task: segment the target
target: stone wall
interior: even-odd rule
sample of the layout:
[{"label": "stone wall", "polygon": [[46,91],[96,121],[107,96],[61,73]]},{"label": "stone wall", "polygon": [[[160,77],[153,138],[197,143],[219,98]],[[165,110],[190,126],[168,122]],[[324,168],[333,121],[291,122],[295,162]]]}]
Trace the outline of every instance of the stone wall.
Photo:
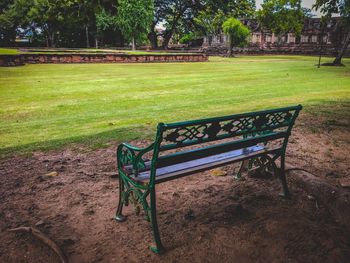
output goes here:
[{"label": "stone wall", "polygon": [[30,64],[61,63],[140,63],[163,62],[201,62],[208,61],[208,57],[204,54],[147,54],[143,55],[115,54],[22,54],[20,55],[0,55],[0,66],[18,66],[23,65],[26,63]]},{"label": "stone wall", "polygon": [[24,59],[22,55],[0,55],[0,66],[20,66],[25,64]]},{"label": "stone wall", "polygon": [[[245,48],[233,48],[233,54],[255,54],[259,55],[270,54],[279,54],[302,55],[319,55],[320,53],[325,56],[336,56],[339,49],[330,45],[324,45],[320,51],[320,47],[316,47],[312,44],[293,44],[275,45],[271,45],[267,44],[263,46],[255,45],[250,45]],[[211,46],[201,47],[201,52],[208,55],[217,55],[221,56],[223,55],[227,55],[228,51],[228,47],[223,45],[215,45]],[[345,56],[346,57],[350,57],[350,47]]]}]

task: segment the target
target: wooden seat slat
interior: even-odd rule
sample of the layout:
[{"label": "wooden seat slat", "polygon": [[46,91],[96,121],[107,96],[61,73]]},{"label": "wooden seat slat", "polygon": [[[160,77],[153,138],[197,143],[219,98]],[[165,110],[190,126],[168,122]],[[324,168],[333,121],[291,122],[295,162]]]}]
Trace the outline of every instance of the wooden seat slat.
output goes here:
[{"label": "wooden seat slat", "polygon": [[160,156],[156,164],[157,168],[164,167],[179,163],[185,163],[185,162],[202,158],[228,152],[230,151],[248,148],[267,141],[272,141],[287,137],[289,135],[285,132],[270,132],[272,133],[250,138],[248,138],[237,141],[233,141],[220,144],[212,145],[204,147],[186,151],[180,151],[173,154],[169,154],[165,156]]},{"label": "wooden seat slat", "polygon": [[[156,178],[155,182],[159,183],[170,180],[213,168],[221,166],[242,160],[251,158],[258,155],[270,153],[279,150],[277,149],[269,149],[262,146],[254,146],[246,148],[231,151],[193,160],[164,167],[156,169]],[[129,176],[136,181],[142,183],[148,183],[150,176],[150,171],[148,170],[140,173],[136,176],[132,174]]]}]

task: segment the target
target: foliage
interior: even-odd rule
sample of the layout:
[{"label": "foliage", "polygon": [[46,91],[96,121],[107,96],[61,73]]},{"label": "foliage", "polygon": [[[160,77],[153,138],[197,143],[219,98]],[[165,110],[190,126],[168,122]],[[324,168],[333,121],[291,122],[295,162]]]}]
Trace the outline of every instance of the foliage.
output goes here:
[{"label": "foliage", "polygon": [[118,7],[117,22],[123,34],[126,38],[131,39],[133,44],[133,51],[135,48],[135,41],[141,41],[145,38],[147,31],[148,33],[149,26],[153,19],[153,15],[154,5],[153,0],[118,0]]},{"label": "foliage", "polygon": [[223,31],[229,38],[230,45],[229,50],[229,56],[232,56],[232,49],[234,46],[239,47],[244,47],[247,43],[248,37],[250,34],[250,30],[245,26],[237,19],[233,18],[229,18],[223,23],[222,27]]},{"label": "foliage", "polygon": [[214,12],[211,9],[207,8],[207,9],[200,11],[196,17],[194,18],[194,22],[199,25],[204,33],[209,39],[209,45],[211,45],[211,40],[214,35],[219,33],[221,29],[223,23],[225,19],[225,15],[222,10],[219,9],[218,11]]},{"label": "foliage", "polygon": [[[143,40],[146,34],[153,47],[157,47],[159,35],[163,41],[163,47],[167,48],[171,39],[175,40],[190,32],[200,33],[210,35],[219,28],[224,16],[231,16],[240,18],[252,17],[255,7],[255,0],[154,0],[154,5],[152,0],[41,0],[1,0],[0,5],[0,46],[13,46],[18,27],[33,34],[33,38],[39,41],[37,45],[61,46],[72,47],[90,46],[93,39],[98,40],[105,44],[123,45],[124,39],[128,41],[134,37],[138,41]],[[158,30],[160,24],[165,30]],[[208,21],[214,20],[213,25]],[[133,34],[135,28],[137,33]],[[120,32],[121,28],[124,34]]]},{"label": "foliage", "polygon": [[222,11],[225,15],[229,17],[244,18],[253,17],[253,16],[255,12],[255,0],[206,0],[206,6],[210,8],[215,13],[219,11]]},{"label": "foliage", "polygon": [[257,16],[260,23],[263,28],[270,30],[279,36],[289,32],[293,32],[300,36],[306,15],[309,14],[309,10],[305,9],[301,7],[301,0],[267,0],[262,4],[262,8],[257,12]]},{"label": "foliage", "polygon": [[174,0],[170,1],[167,0],[163,1],[159,1],[162,6],[161,10],[165,10],[163,11],[164,17],[161,18],[165,29],[162,34],[163,42],[163,47],[167,48],[170,40],[174,33],[182,33],[178,31],[181,27],[183,29],[180,31],[190,31],[189,27],[196,11],[199,10],[200,6],[199,0]]},{"label": "foliage", "polygon": [[316,2],[313,7],[317,10],[320,10],[322,14],[331,17],[333,13],[334,14],[339,14],[345,19],[349,21],[350,17],[350,2],[346,0],[316,0]]},{"label": "foliage", "polygon": [[179,42],[182,44],[188,44],[196,39],[196,35],[192,32],[185,34],[180,38]]},{"label": "foliage", "polygon": [[117,27],[117,21],[116,17],[107,12],[105,9],[101,9],[100,11],[96,13],[96,26],[98,35],[99,35],[103,34],[101,33],[111,28],[113,28]]},{"label": "foliage", "polygon": [[[32,33],[34,39],[39,39],[46,38],[48,44],[52,46],[58,45],[61,46],[84,46],[88,41],[90,35],[95,37],[99,34],[103,33],[103,37],[107,37],[112,33],[116,35],[120,35],[116,30],[113,32],[97,32],[96,14],[103,9],[108,10],[108,13],[115,14],[115,0],[20,0],[8,0],[6,5],[1,2],[0,7],[0,33],[3,37],[0,41],[0,45],[6,46],[13,45],[14,40],[18,27],[24,30]],[[38,43],[43,45],[43,42]]]},{"label": "foliage", "polygon": [[347,49],[350,44],[350,1],[348,0],[316,0],[316,2],[313,7],[317,10],[320,10],[323,14],[326,21],[330,18],[331,18],[333,14],[340,14],[344,28],[347,28],[347,30],[343,44],[338,53],[334,61],[333,60],[333,65],[341,65],[342,63],[341,64],[342,59],[345,54]]}]

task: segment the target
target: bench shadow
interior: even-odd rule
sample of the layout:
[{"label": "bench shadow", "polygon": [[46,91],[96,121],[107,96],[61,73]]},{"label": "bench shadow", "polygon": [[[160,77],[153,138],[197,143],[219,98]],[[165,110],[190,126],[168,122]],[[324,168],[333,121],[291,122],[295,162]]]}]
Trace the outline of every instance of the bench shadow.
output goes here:
[{"label": "bench shadow", "polygon": [[146,139],[151,138],[154,133],[152,127],[141,125],[140,126],[119,128],[98,133],[89,135],[73,136],[68,138],[48,140],[40,142],[36,142],[12,147],[8,147],[0,148],[0,157],[5,157],[11,155],[18,154],[29,154],[34,151],[39,151],[56,150],[69,145],[78,145],[84,147],[84,146],[92,149],[103,148],[105,144],[110,142],[114,140],[118,142],[134,140],[140,138]]}]

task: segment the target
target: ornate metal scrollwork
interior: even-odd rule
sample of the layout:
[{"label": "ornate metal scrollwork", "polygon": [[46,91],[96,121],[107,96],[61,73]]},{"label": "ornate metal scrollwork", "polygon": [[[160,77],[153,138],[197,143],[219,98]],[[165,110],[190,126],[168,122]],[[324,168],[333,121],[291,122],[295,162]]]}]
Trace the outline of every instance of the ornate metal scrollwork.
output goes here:
[{"label": "ornate metal scrollwork", "polygon": [[141,211],[142,208],[145,214],[145,218],[148,222],[150,220],[149,217],[150,208],[147,199],[149,194],[149,190],[147,187],[141,188],[132,183],[127,177],[122,176],[122,181],[124,185],[124,190],[121,197],[123,202],[125,206],[127,206],[131,203],[133,206],[136,214],[139,215]]},{"label": "ornate metal scrollwork", "polygon": [[185,143],[198,143],[205,141],[227,138],[240,135],[254,134],[255,133],[259,135],[271,132],[273,130],[282,126],[288,126],[292,120],[292,111],[287,111],[285,112],[280,112],[264,113],[254,116],[247,116],[239,117],[235,116],[228,120],[205,122],[195,125],[183,126],[171,129],[166,129],[163,134],[163,145],[169,145],[180,146]]},{"label": "ornate metal scrollwork", "polygon": [[277,167],[275,163],[275,159],[266,154],[261,156],[257,157],[244,161],[242,161],[240,167],[238,171],[234,176],[234,178],[240,180],[243,172],[246,171],[248,174],[252,171],[256,171],[256,173],[263,174],[268,172],[272,172],[275,174],[277,170]]},{"label": "ornate metal scrollwork", "polygon": [[126,144],[122,144],[118,150],[118,164],[121,168],[125,169],[126,168],[132,168],[133,173],[136,177],[138,175],[139,171],[146,168],[146,164],[144,158],[144,154],[152,150],[153,148],[153,144],[148,147],[144,148],[139,148],[130,146]]}]

